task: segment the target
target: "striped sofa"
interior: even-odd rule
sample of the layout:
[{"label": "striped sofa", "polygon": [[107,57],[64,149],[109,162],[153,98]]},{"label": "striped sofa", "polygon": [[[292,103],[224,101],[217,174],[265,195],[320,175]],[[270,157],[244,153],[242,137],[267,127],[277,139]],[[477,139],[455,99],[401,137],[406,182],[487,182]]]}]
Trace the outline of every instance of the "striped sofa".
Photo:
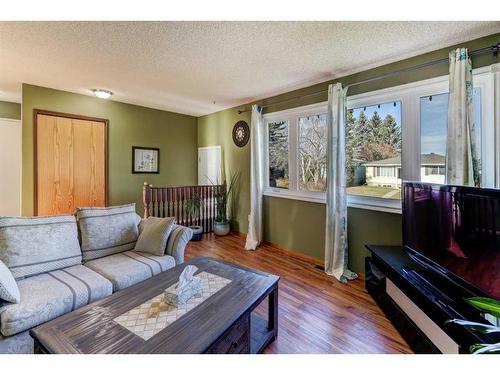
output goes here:
[{"label": "striped sofa", "polygon": [[10,303],[0,299],[0,353],[33,353],[33,341],[29,334],[30,329],[118,291],[140,282],[184,262],[184,248],[192,236],[192,229],[174,224],[167,241],[164,255],[159,256],[133,250],[141,229],[141,219],[135,212],[135,204],[106,208],[94,208],[78,209],[76,215],[66,215],[26,218],[22,217],[0,217],[0,259],[7,267],[16,281],[20,294],[20,303]]}]

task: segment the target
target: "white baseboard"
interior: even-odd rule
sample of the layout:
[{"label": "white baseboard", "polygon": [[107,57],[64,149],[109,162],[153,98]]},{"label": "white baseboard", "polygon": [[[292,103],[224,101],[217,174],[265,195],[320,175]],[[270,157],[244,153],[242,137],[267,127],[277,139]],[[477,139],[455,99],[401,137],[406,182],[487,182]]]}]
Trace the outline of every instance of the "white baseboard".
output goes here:
[{"label": "white baseboard", "polygon": [[406,314],[414,323],[432,342],[442,353],[449,354],[459,354],[459,345],[454,341],[437,325],[392,282],[386,277],[386,292],[392,299]]}]

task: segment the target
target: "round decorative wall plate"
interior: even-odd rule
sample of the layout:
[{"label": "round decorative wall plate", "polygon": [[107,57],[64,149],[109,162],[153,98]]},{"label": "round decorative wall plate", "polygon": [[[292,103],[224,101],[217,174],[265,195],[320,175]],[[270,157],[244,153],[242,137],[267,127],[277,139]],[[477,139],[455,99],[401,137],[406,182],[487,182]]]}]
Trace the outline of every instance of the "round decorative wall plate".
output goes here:
[{"label": "round decorative wall plate", "polygon": [[245,121],[241,120],[242,121],[239,121],[234,125],[232,133],[233,141],[238,147],[242,147],[246,145],[248,142],[250,135],[250,130],[248,125]]}]

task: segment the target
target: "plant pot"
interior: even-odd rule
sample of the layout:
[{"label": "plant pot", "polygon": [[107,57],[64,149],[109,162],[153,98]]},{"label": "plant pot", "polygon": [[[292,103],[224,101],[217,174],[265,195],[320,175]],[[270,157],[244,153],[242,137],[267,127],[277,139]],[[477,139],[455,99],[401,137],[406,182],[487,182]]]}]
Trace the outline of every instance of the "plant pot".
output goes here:
[{"label": "plant pot", "polygon": [[203,227],[199,226],[191,226],[188,228],[192,229],[193,233],[193,235],[191,239],[191,241],[199,241],[202,239],[203,231]]},{"label": "plant pot", "polygon": [[214,233],[219,236],[224,236],[230,233],[230,226],[229,222],[217,222],[216,220],[214,227]]}]

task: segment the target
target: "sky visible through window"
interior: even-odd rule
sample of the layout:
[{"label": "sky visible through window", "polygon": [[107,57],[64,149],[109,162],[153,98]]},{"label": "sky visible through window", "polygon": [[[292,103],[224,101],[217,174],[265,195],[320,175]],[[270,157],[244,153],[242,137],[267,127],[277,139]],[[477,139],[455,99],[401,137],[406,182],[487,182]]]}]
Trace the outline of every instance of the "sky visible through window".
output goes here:
[{"label": "sky visible through window", "polygon": [[[447,121],[448,103],[448,93],[422,97],[420,100],[420,113],[421,117],[420,121],[421,131],[421,154],[427,154],[433,153],[445,156],[446,152]],[[481,113],[479,109],[481,108],[481,92],[480,88],[474,88],[474,107],[478,109],[474,111],[475,122],[477,126],[478,132],[479,151],[481,150],[480,146],[481,136]]]},{"label": "sky visible through window", "polygon": [[[421,97],[421,154],[427,154],[433,153],[442,155],[446,154],[447,113],[448,109],[448,93],[431,96],[433,100],[429,100],[429,96]],[[395,118],[398,126],[401,126],[401,102],[391,102],[378,105],[355,108],[353,110],[353,116],[357,119],[362,111],[370,119],[376,111],[383,118],[389,114]],[[480,88],[474,88],[474,108],[481,108],[481,92]],[[481,141],[481,112],[478,110],[474,112],[475,122],[478,126],[478,141]]]},{"label": "sky visible through window", "polygon": [[448,104],[448,93],[423,97],[420,100],[420,107],[421,145],[421,154],[428,154],[433,153],[441,155],[445,155],[446,151],[447,116]]}]

